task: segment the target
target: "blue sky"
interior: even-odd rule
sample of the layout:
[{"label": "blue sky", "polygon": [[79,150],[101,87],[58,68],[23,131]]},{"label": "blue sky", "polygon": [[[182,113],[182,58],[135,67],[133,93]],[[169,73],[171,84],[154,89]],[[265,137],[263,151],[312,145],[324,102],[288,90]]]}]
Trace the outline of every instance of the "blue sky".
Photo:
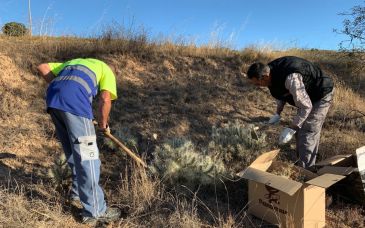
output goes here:
[{"label": "blue sky", "polygon": [[[197,45],[218,42],[223,42],[236,49],[240,49],[252,45],[277,48],[291,48],[289,47],[328,49],[336,50],[340,41],[347,37],[333,33],[333,29],[342,27],[343,16],[337,15],[341,12],[348,11],[355,5],[365,5],[364,0],[213,0],[102,0],[63,0],[31,0],[31,4],[33,23],[33,34],[43,34],[56,36],[63,35],[91,36],[100,34],[105,26],[116,23],[136,27],[143,26],[151,37],[158,37],[162,36],[173,40],[183,37],[185,41],[197,43]],[[28,0],[0,0],[0,25],[13,20],[28,25]]]}]

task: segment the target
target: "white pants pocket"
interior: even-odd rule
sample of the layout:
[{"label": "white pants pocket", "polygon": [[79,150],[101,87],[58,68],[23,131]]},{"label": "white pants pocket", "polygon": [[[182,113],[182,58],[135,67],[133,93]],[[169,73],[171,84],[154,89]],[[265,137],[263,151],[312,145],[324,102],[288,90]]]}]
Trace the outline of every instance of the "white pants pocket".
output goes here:
[{"label": "white pants pocket", "polygon": [[94,136],[84,136],[78,137],[79,147],[80,145],[80,151],[81,161],[91,160],[95,160],[99,159],[99,153],[96,141],[96,135],[92,135]]}]

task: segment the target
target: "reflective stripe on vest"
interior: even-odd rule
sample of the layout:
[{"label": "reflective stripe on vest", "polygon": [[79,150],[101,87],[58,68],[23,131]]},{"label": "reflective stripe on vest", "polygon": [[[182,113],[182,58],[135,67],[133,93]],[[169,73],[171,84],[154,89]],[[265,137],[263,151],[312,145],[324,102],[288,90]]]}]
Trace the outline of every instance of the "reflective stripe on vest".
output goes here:
[{"label": "reflective stripe on vest", "polygon": [[71,80],[75,81],[79,83],[86,89],[89,94],[93,93],[92,92],[92,91],[88,84],[85,80],[78,76],[62,76],[60,77],[56,77],[53,81]]},{"label": "reflective stripe on vest", "polygon": [[88,68],[82,65],[72,65],[70,66],[66,66],[62,71],[78,70],[83,72],[84,73],[89,76],[93,83],[93,86],[96,87],[97,85],[97,81],[95,73]]},{"label": "reflective stripe on vest", "polygon": [[95,73],[85,66],[81,65],[69,65],[71,66],[66,66],[58,75],[52,82],[62,81],[66,81],[69,80],[74,81],[80,84],[87,92],[89,96],[89,100],[91,104],[94,95],[95,97],[97,93],[97,81]]}]

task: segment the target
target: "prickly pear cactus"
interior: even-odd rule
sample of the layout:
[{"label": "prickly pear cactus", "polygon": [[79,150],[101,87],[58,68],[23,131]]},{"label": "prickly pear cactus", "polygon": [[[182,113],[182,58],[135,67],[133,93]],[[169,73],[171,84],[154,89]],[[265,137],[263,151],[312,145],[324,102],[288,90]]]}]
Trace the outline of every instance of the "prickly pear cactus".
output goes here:
[{"label": "prickly pear cactus", "polygon": [[199,185],[207,185],[216,184],[223,175],[227,175],[225,167],[221,160],[213,158],[208,155],[199,154],[191,141],[182,139],[174,139],[168,141],[161,146],[156,148],[154,155],[154,159],[150,168],[156,174],[166,181],[171,184],[179,184],[184,185],[190,188],[194,188]]},{"label": "prickly pear cactus", "polygon": [[234,162],[239,162],[242,169],[246,167],[261,153],[261,149],[267,146],[266,135],[256,130],[254,125],[248,125],[246,126],[237,122],[234,123],[230,122],[226,126],[219,128],[213,126],[211,138],[212,138],[208,146],[209,153],[219,157],[227,164]]}]

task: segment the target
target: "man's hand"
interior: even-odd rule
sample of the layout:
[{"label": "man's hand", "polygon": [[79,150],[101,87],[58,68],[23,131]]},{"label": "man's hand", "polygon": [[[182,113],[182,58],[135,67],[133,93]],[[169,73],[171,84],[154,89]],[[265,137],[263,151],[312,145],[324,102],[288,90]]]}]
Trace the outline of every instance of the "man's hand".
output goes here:
[{"label": "man's hand", "polygon": [[37,69],[44,80],[48,83],[50,83],[55,77],[55,76],[52,72],[48,64],[47,63],[43,63],[39,65],[38,64]]},{"label": "man's hand", "polygon": [[109,125],[103,126],[98,125],[98,127],[97,131],[103,134],[105,134],[109,133],[110,135],[110,129]]},{"label": "man's hand", "polygon": [[296,132],[296,131],[290,128],[284,128],[284,129],[281,133],[279,139],[279,145],[282,145],[288,143],[293,137]]},{"label": "man's hand", "polygon": [[281,118],[279,114],[276,114],[272,116],[268,122],[268,124],[272,124],[273,125],[279,123]]}]

